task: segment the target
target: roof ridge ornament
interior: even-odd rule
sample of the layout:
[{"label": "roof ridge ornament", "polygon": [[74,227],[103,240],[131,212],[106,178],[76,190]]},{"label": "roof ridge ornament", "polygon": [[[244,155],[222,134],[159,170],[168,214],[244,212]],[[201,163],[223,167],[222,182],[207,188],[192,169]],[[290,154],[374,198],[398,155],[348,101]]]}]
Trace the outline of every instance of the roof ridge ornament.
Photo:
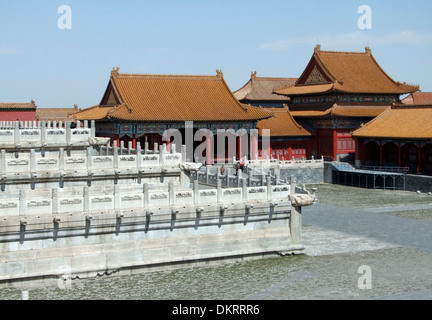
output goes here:
[{"label": "roof ridge ornament", "polygon": [[216,69],[217,76],[221,78],[223,78],[223,73],[221,69]]},{"label": "roof ridge ornament", "polygon": [[111,74],[112,77],[116,77],[120,75],[119,74],[120,67],[113,67],[113,71],[112,69]]},{"label": "roof ridge ornament", "polygon": [[316,53],[320,53],[321,51],[321,45],[319,44],[317,44],[314,49],[315,54]]},{"label": "roof ridge ornament", "polygon": [[372,52],[371,53],[371,48],[368,46],[366,46],[365,49],[365,53],[369,56],[371,56]]},{"label": "roof ridge ornament", "polygon": [[252,71],[251,74],[251,78],[253,79],[257,77],[257,71]]}]

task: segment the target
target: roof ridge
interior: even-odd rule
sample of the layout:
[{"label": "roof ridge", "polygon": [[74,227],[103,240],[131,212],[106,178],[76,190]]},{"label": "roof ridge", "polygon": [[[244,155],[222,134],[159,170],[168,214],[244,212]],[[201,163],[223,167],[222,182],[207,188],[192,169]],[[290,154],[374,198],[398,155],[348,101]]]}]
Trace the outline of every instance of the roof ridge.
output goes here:
[{"label": "roof ridge", "polygon": [[411,94],[417,94],[415,95],[422,94],[422,95],[425,94],[432,94],[432,92],[426,92],[428,91],[424,92],[422,91],[418,91]]},{"label": "roof ridge", "polygon": [[34,105],[33,103],[29,102],[0,102],[1,105]]},{"label": "roof ridge", "polygon": [[192,79],[194,78],[199,79],[203,79],[207,78],[217,80],[221,79],[221,77],[217,75],[196,75],[176,74],[137,74],[127,73],[123,73],[118,75],[114,77],[117,78],[185,78]]},{"label": "roof ridge", "polygon": [[428,109],[432,108],[432,103],[428,103],[420,104],[422,103],[414,104],[395,103],[390,107],[393,109]]},{"label": "roof ridge", "polygon": [[72,113],[72,115],[79,113],[83,111],[85,111],[101,107],[103,107],[99,104],[89,107],[86,108],[82,110],[77,110],[77,111]]},{"label": "roof ridge", "polygon": [[320,46],[319,44],[315,46],[314,53],[321,54],[321,53],[340,54],[361,54],[370,56],[372,53],[372,52],[369,46],[366,46],[364,52],[358,51],[345,51],[327,50],[321,50],[321,44]]},{"label": "roof ridge", "polygon": [[5,110],[10,109],[18,109],[22,110],[31,109],[37,109],[37,107],[34,101],[33,100],[30,102],[0,102],[0,107]]},{"label": "roof ridge", "polygon": [[115,66],[111,72],[111,78],[129,77],[134,78],[132,77],[147,78],[155,77],[166,78],[172,77],[175,78],[183,77],[194,78],[214,78],[216,79],[223,78],[223,74],[221,70],[217,69],[216,71],[216,75],[199,75],[177,74],[156,74],[134,73],[120,73],[120,68]]},{"label": "roof ridge", "polygon": [[336,54],[349,54],[364,55],[368,55],[368,53],[366,52],[350,51],[320,51],[319,54],[323,53]]},{"label": "roof ridge", "polygon": [[295,80],[299,78],[295,77],[256,77],[253,79],[260,79],[258,80],[266,79],[270,79],[285,80]]}]

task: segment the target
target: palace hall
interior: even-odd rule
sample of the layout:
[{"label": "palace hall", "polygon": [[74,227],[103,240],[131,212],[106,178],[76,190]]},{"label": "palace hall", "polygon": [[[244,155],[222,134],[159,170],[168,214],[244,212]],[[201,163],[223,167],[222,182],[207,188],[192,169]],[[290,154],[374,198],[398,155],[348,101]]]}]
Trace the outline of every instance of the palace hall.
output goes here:
[{"label": "palace hall", "polygon": [[[250,130],[256,130],[257,121],[273,116],[270,111],[241,103],[236,99],[224,80],[222,72],[218,70],[216,76],[164,75],[120,74],[118,68],[113,68],[108,85],[100,104],[83,110],[73,115],[78,120],[96,120],[96,136],[109,137],[119,145],[121,140],[127,144],[131,141],[134,149],[139,142],[143,148],[146,144],[151,150],[155,144],[160,145],[165,142],[169,150],[171,139],[169,131],[176,129],[181,133],[183,139],[181,144],[185,144],[186,126],[192,127],[195,132],[200,129],[206,129],[214,135],[211,139],[205,136],[199,141],[194,141],[193,149],[203,143],[207,143],[205,161],[209,164],[219,160],[232,161],[232,155],[239,159],[243,156],[254,157],[251,150],[258,150],[258,135],[250,134]],[[223,149],[218,148],[218,129],[236,133],[235,154],[228,152],[228,142],[223,144]],[[163,139],[164,132],[168,136]],[[177,143],[176,148],[181,146]]]},{"label": "palace hall", "polygon": [[365,52],[344,52],[322,51],[320,45],[316,45],[313,55],[302,74],[294,84],[273,91],[275,93],[289,98],[288,105],[290,114],[298,123],[312,134],[310,145],[310,154],[315,157],[323,156],[329,159],[337,160],[354,161],[354,154],[356,150],[356,144],[350,133],[380,114],[395,102],[400,102],[401,95],[413,93],[419,90],[419,86],[396,81],[389,77],[374,58],[369,47],[366,47]]}]

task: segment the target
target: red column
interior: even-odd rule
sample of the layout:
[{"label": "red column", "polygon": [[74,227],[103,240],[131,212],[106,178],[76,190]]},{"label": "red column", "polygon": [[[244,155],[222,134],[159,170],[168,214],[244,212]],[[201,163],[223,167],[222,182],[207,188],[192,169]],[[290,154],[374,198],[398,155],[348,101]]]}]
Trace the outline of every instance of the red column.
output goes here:
[{"label": "red column", "polygon": [[116,143],[117,141],[117,145],[119,148],[120,144],[120,138],[119,134],[116,134],[115,137]]},{"label": "red column", "polygon": [[171,151],[170,142],[171,144],[170,139],[171,137],[169,133],[169,129],[167,129],[167,139],[166,144],[167,152],[171,152]]},{"label": "red column", "polygon": [[136,134],[133,134],[132,144],[132,148],[135,149],[136,149],[137,143]]},{"label": "red column", "polygon": [[240,134],[237,138],[237,152],[238,156],[237,154],[239,160],[241,160],[242,156],[242,147],[241,149],[242,139]]},{"label": "red column", "polygon": [[333,129],[333,157],[336,162],[337,159],[338,147],[337,130],[335,129]]}]

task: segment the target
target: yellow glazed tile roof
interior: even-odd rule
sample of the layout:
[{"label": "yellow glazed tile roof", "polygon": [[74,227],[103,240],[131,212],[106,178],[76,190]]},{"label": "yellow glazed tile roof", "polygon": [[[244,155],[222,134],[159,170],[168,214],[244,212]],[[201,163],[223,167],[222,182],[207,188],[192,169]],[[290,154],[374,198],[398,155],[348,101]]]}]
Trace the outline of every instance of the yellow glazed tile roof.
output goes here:
[{"label": "yellow glazed tile roof", "polygon": [[312,107],[308,108],[304,107],[294,107],[290,110],[290,114],[294,117],[301,117],[305,118],[312,117],[323,117],[333,115],[333,116],[348,117],[364,117],[368,118],[377,116],[387,109],[390,106],[381,106],[359,105],[354,105],[334,104],[333,106],[325,108]]},{"label": "yellow glazed tile roof", "polygon": [[282,95],[292,96],[297,95],[315,94],[319,94],[331,92],[334,88],[334,84],[332,83],[328,83],[330,84],[324,84],[302,85],[292,85],[282,89],[279,89],[275,90],[275,93]]},{"label": "yellow glazed tile roof", "polygon": [[239,100],[258,101],[287,101],[288,97],[280,95],[273,93],[274,90],[295,84],[297,78],[289,78],[267,77],[258,77],[256,72],[253,72],[249,81],[241,88],[233,93],[235,97]]},{"label": "yellow glazed tile roof", "polygon": [[[297,95],[319,93],[323,93],[332,90],[347,93],[378,94],[400,94],[411,93],[419,90],[419,85],[411,85],[395,81],[387,75],[377,62],[373,56],[370,49],[367,46],[365,52],[344,52],[322,51],[318,45],[308,65],[296,84],[276,91],[277,94],[289,95]],[[307,84],[306,78],[315,66],[319,81],[315,84]]]},{"label": "yellow glazed tile roof", "polygon": [[112,106],[103,106],[97,105],[80,111],[71,115],[71,116],[77,120],[99,120],[106,119],[109,112],[113,110],[115,108]]},{"label": "yellow glazed tile roof", "polygon": [[389,106],[381,106],[359,105],[343,105],[335,104],[331,112],[332,115],[351,117],[375,117],[385,111]]},{"label": "yellow glazed tile roof", "polygon": [[402,100],[403,103],[408,104],[432,104],[432,92],[414,92]]},{"label": "yellow glazed tile roof", "polygon": [[104,101],[98,106],[87,109],[75,116],[80,119],[102,119],[107,118],[126,121],[163,121],[167,122],[188,121],[255,121],[266,118],[271,117],[271,113],[260,108],[242,104],[235,98],[225,82],[220,71],[216,76],[161,75],[119,74],[116,68],[111,74],[110,83],[107,90],[114,93],[119,103],[104,106]]},{"label": "yellow glazed tile roof", "polygon": [[37,106],[36,106],[34,101],[33,100],[29,103],[0,103],[0,111],[3,110],[36,110]]},{"label": "yellow glazed tile roof", "polygon": [[352,133],[353,137],[362,138],[389,138],[412,139],[432,139],[432,105],[412,105],[396,104],[386,109],[381,115],[380,115]]},{"label": "yellow glazed tile roof", "polygon": [[36,111],[36,119],[39,121],[71,121],[75,118],[71,115],[75,113],[79,110],[76,108],[38,108]]},{"label": "yellow glazed tile roof", "polygon": [[311,136],[311,133],[305,129],[295,121],[288,110],[283,108],[269,108],[269,110],[273,112],[273,117],[268,119],[260,120],[257,125],[257,129],[259,130],[259,135],[262,135],[262,130],[269,129],[271,136]]},{"label": "yellow glazed tile roof", "polygon": [[330,108],[323,110],[308,109],[300,110],[290,110],[290,114],[294,117],[307,117],[305,118],[312,117],[322,117],[330,115],[332,111],[333,107],[330,107]]}]

